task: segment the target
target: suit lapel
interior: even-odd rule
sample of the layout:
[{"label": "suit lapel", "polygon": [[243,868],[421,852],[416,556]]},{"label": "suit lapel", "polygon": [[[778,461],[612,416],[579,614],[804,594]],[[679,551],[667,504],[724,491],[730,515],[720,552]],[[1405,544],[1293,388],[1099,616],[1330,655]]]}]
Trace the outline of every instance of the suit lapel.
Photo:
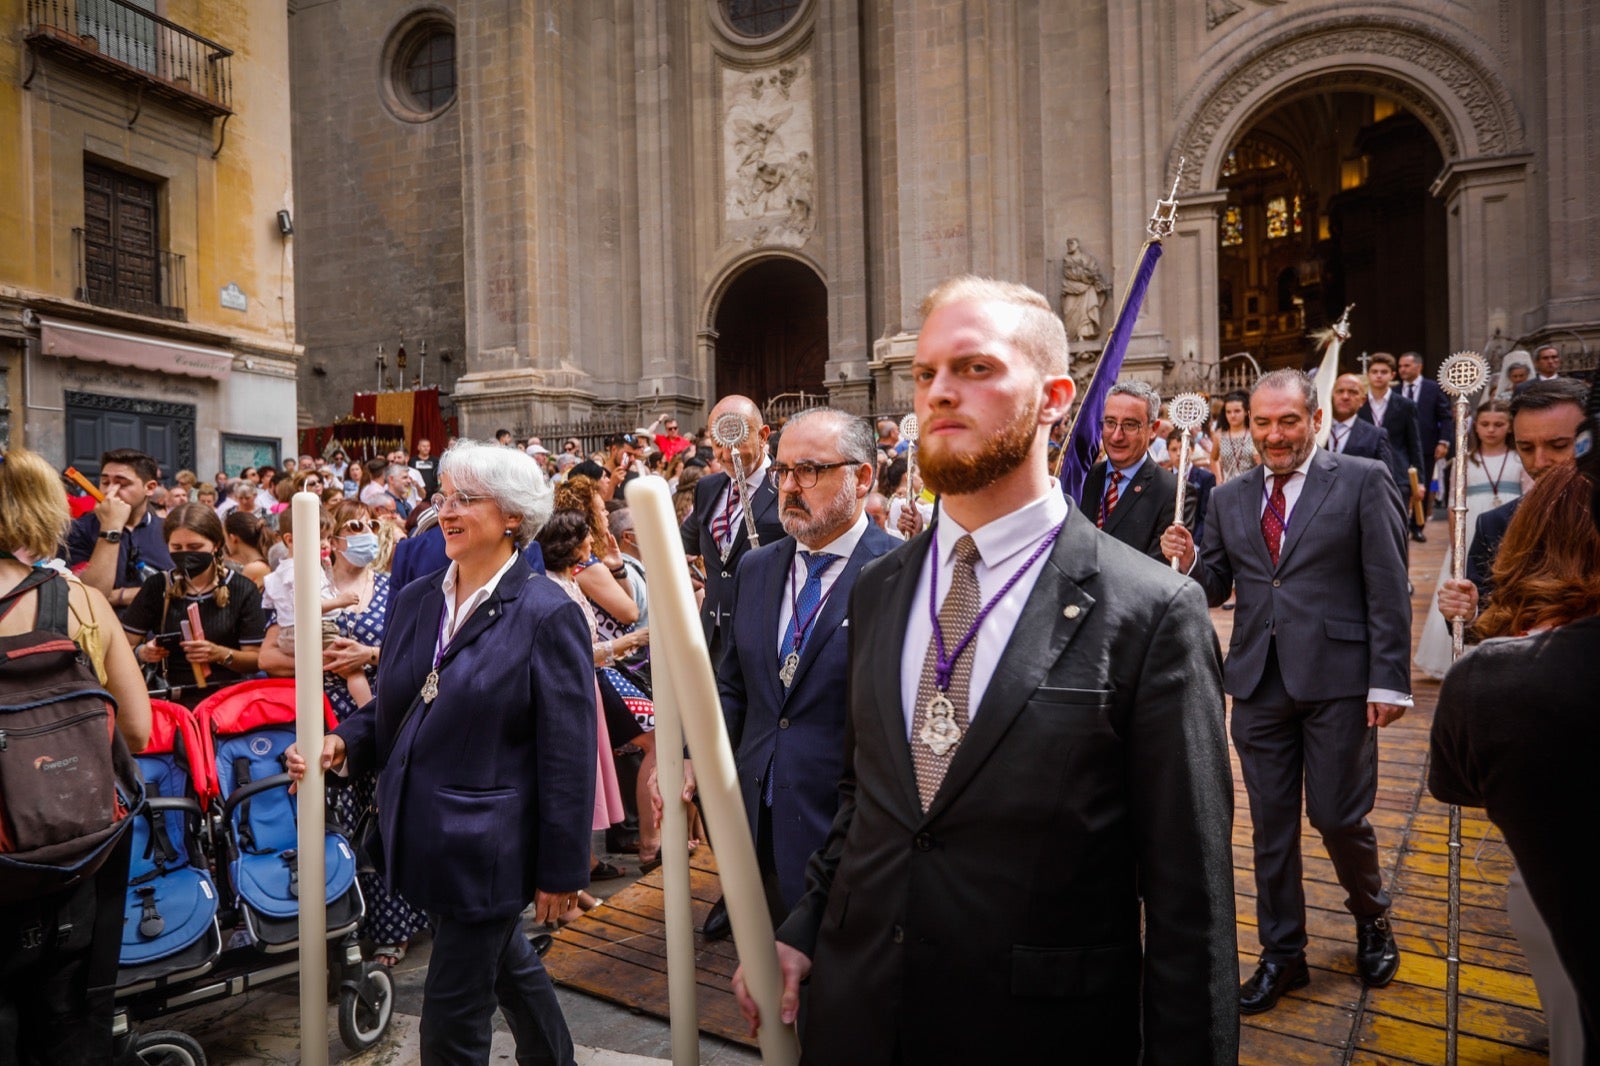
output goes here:
[{"label": "suit lapel", "polygon": [[[793,684],[789,691],[794,691],[819,654],[828,634],[839,628],[845,619],[851,586],[861,568],[878,554],[868,545],[873,530],[869,523],[869,528],[858,541],[854,551],[843,563],[843,568],[830,588],[820,613],[811,626],[811,635],[805,642]],[[795,549],[791,538],[789,551],[791,561]],[[783,595],[790,595],[786,584]]]},{"label": "suit lapel", "polygon": [[1117,506],[1108,517],[1104,529],[1107,534],[1113,533],[1126,518],[1129,513],[1137,509],[1137,505],[1147,491],[1150,483],[1154,478],[1156,467],[1153,460],[1147,457],[1135,478],[1122,489]]},{"label": "suit lapel", "polygon": [[469,646],[504,616],[506,602],[517,597],[531,574],[519,551],[512,566],[500,580],[494,591],[485,602],[481,603],[457,630],[446,651],[446,659],[452,659]]},{"label": "suit lapel", "polygon": [[420,688],[423,679],[430,670],[443,614],[444,600],[441,589],[443,574],[431,582],[417,609],[414,621],[417,637],[410,642],[413,650],[412,660],[408,665],[410,669],[410,678],[406,679],[405,686],[410,692]]},{"label": "suit lapel", "polygon": [[753,639],[757,641],[756,647],[765,649],[766,653],[759,657],[763,664],[759,671],[763,685],[767,686],[768,706],[782,705],[786,697],[778,672],[781,660],[786,650],[772,643],[774,635],[778,633],[781,603],[790,597],[790,579],[796,546],[792,539],[786,538],[786,542],[781,542],[777,551],[763,559],[774,570],[767,581],[754,581],[753,588],[775,588],[776,594],[761,597],[761,604],[756,614],[757,626]]},{"label": "suit lapel", "polygon": [[1097,547],[1093,524],[1074,508],[1042,567],[1037,580],[979,704],[978,713],[953,756],[945,778],[926,815],[935,817],[968,784],[997,746],[1087,618],[1096,602],[1080,583],[1097,572]]},{"label": "suit lapel", "polygon": [[902,703],[902,679],[901,662],[910,611],[924,605],[913,604],[922,565],[929,553],[930,537],[926,531],[906,544],[904,550],[893,553],[886,564],[890,569],[882,575],[879,585],[887,594],[881,608],[883,624],[877,628],[873,647],[869,651],[872,661],[881,665],[872,672],[876,682],[874,705],[880,723],[886,733],[910,811],[921,812],[921,805],[909,748],[905,738],[905,721]]},{"label": "suit lapel", "polygon": [[1241,478],[1249,485],[1249,491],[1239,494],[1237,517],[1240,542],[1252,545],[1249,550],[1258,556],[1258,562],[1265,572],[1270,573],[1274,568],[1261,531],[1261,510],[1265,487],[1266,467],[1262,464],[1257,464]]},{"label": "suit lapel", "polygon": [[1326,452],[1320,452],[1307,470],[1305,483],[1291,515],[1289,525],[1280,549],[1279,564],[1280,570],[1324,502],[1334,482],[1334,474],[1338,466],[1337,460]]}]

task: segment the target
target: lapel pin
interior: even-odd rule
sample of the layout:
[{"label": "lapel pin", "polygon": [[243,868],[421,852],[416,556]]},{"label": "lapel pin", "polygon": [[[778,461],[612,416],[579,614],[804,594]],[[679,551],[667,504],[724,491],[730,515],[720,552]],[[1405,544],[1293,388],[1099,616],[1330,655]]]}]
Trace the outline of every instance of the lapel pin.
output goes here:
[{"label": "lapel pin", "polygon": [[1066,606],[1063,611],[1063,616],[1068,619],[1074,619],[1078,617],[1081,612],[1080,607],[1074,604]]},{"label": "lapel pin", "polygon": [[1135,485],[1132,490],[1136,493],[1143,492],[1143,485]]}]

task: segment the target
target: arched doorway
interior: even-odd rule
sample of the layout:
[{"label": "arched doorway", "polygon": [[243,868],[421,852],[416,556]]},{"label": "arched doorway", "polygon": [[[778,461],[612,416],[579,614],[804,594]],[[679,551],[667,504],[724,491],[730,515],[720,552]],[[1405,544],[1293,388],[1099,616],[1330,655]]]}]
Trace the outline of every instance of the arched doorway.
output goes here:
[{"label": "arched doorway", "polygon": [[795,392],[824,393],[828,350],[827,291],[822,281],[808,266],[793,259],[775,257],[758,261],[745,268],[728,284],[716,308],[714,320],[715,338],[714,392],[717,397],[743,393],[761,406],[776,395]]},{"label": "arched doorway", "polygon": [[1309,351],[1305,333],[1335,321],[1347,304],[1356,304],[1357,337],[1346,354],[1350,366],[1363,350],[1420,351],[1435,365],[1449,352],[1449,293],[1445,204],[1429,191],[1445,160],[1430,130],[1404,104],[1379,92],[1329,91],[1269,102],[1231,144],[1221,166],[1219,186],[1226,195],[1218,225],[1218,342],[1223,355],[1248,350],[1266,369],[1302,365]]}]

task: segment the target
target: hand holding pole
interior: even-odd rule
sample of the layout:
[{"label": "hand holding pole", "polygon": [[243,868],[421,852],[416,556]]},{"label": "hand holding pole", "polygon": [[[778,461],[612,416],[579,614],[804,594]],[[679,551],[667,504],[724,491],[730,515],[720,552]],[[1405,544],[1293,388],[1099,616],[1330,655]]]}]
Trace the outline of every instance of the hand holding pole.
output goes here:
[{"label": "hand holding pole", "polygon": [[[1186,494],[1191,432],[1203,422],[1209,406],[1203,396],[1193,393],[1184,393],[1173,398],[1169,405],[1169,415],[1174,425],[1182,431],[1181,450],[1177,471],[1173,524],[1182,524]],[[1180,569],[1180,561],[1176,556],[1170,559],[1174,572]]]}]

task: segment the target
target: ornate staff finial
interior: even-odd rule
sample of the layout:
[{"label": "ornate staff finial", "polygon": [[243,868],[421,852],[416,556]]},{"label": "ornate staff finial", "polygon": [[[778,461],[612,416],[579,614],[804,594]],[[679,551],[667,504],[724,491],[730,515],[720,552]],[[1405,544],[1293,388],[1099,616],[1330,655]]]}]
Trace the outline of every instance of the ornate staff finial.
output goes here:
[{"label": "ornate staff finial", "polygon": [[1174,233],[1177,204],[1177,192],[1185,162],[1185,157],[1180,157],[1169,195],[1167,199],[1158,199],[1155,209],[1147,225],[1147,232],[1153,240],[1161,241]]},{"label": "ornate staff finial", "polygon": [[1349,320],[1350,313],[1356,305],[1350,302],[1346,307],[1338,320],[1333,324],[1331,328],[1341,341],[1347,341],[1351,335]]}]

